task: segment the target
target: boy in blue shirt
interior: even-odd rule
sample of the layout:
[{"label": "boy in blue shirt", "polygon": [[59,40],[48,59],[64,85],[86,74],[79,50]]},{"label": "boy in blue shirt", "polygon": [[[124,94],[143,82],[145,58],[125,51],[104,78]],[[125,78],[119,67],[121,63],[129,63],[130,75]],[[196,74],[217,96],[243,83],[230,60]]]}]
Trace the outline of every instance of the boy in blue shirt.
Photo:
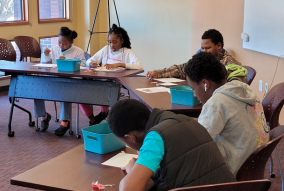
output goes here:
[{"label": "boy in blue shirt", "polygon": [[155,109],[151,112],[144,104],[136,100],[129,99],[118,101],[112,108],[109,115],[109,125],[114,134],[122,141],[135,150],[140,151],[138,160],[132,159],[127,166],[121,168],[128,173],[120,183],[119,190],[132,190],[141,191],[147,190],[155,186],[157,190],[168,190],[173,188],[191,186],[229,182],[234,181],[234,177],[226,165],[218,148],[204,127],[191,118],[183,115],[178,115],[171,112]]}]

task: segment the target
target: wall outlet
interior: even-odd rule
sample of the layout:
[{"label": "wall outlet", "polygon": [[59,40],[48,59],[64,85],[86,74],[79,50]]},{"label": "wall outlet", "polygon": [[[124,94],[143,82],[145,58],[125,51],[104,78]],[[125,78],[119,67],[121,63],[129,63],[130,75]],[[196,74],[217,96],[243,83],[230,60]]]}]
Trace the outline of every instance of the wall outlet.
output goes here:
[{"label": "wall outlet", "polygon": [[263,83],[262,80],[259,80],[259,91],[262,92]]},{"label": "wall outlet", "polygon": [[269,92],[268,91],[268,83],[265,83],[265,93]]}]

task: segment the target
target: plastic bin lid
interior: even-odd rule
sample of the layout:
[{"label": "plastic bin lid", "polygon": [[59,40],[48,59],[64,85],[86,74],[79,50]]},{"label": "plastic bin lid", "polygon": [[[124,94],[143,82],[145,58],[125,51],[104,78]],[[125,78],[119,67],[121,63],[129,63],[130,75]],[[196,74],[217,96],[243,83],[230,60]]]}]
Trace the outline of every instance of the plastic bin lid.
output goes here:
[{"label": "plastic bin lid", "polygon": [[188,91],[192,92],[194,90],[188,86],[173,86],[175,87],[171,87],[170,90],[184,91]]}]

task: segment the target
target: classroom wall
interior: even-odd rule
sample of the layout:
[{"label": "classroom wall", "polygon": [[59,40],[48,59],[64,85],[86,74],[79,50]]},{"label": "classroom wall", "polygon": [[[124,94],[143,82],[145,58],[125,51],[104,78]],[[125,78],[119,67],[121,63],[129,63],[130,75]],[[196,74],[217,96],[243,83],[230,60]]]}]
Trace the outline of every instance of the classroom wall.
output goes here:
[{"label": "classroom wall", "polygon": [[[223,0],[192,0],[192,28],[193,28],[191,37],[192,41],[191,45],[192,49],[191,54],[194,54],[193,48],[200,46],[200,37],[203,32],[211,28],[214,28],[220,31],[224,35],[225,48],[240,61],[243,65],[247,65],[253,67],[257,72],[256,76],[251,86],[262,101],[264,93],[264,83],[268,83],[271,87],[271,82],[273,78],[277,63],[278,58],[274,56],[269,55],[245,49],[242,48],[242,40],[240,37],[243,29],[244,7],[244,0],[229,0],[231,1]],[[272,85],[273,86],[284,81],[284,77],[281,73],[284,69],[284,59],[280,59],[278,68],[275,77],[274,81]],[[259,80],[263,80],[263,92],[260,92],[258,89]],[[284,122],[284,113],[283,109],[280,118],[280,123],[283,124]]]},{"label": "classroom wall", "polygon": [[[93,24],[98,2],[97,0],[83,0],[85,1],[81,1],[81,3],[77,3],[77,22],[78,42],[78,46],[84,50],[85,51],[87,50],[88,42],[89,44],[90,34],[88,30],[90,30],[91,31]],[[108,31],[107,14],[107,1],[100,1],[98,12],[94,27],[93,32],[104,32]],[[104,46],[107,44],[107,34],[104,34],[101,33],[97,34],[93,34],[91,38],[90,45],[88,49],[88,53],[92,55],[93,55]]]},{"label": "classroom wall", "polygon": [[[145,0],[141,1],[125,0],[116,1],[117,9],[121,26],[126,29],[131,39],[132,49],[143,65],[145,72],[150,70],[164,68],[176,64],[181,64],[185,62],[190,58],[191,48],[191,32],[192,34],[191,20],[192,2],[188,0],[181,0],[177,1],[169,0]],[[111,23],[117,23],[115,11],[113,7],[113,3],[110,3],[111,7]],[[198,46],[194,49],[197,50]]]},{"label": "classroom wall", "polygon": [[[201,35],[207,30],[213,28],[217,29],[223,34],[225,43],[224,47],[244,65],[250,66],[256,69],[257,74],[251,86],[262,101],[264,93],[264,84],[268,82],[270,87],[274,74],[278,58],[273,56],[245,49],[242,48],[242,39],[240,38],[243,28],[244,6],[244,0],[179,0],[179,2],[167,0],[158,0],[154,1],[148,0],[141,1],[121,0],[116,2],[121,25],[127,30],[131,38],[133,49],[143,64],[145,71],[164,68],[174,64],[180,64],[187,61],[200,47]],[[272,86],[284,81],[284,76],[280,72],[284,70],[284,60],[280,59],[278,69]],[[259,92],[258,87],[259,80],[263,80],[263,92]],[[280,122],[284,124],[284,110],[280,117]],[[114,10],[111,10],[112,20],[115,20]]]},{"label": "classroom wall", "polygon": [[[74,30],[77,28],[77,12],[76,7],[77,1],[73,1],[73,7],[75,7],[73,10],[72,22],[68,22],[48,23],[38,24],[38,21],[37,0],[30,0],[28,1],[29,11],[29,19],[30,25],[26,25],[4,26],[0,26],[0,38],[5,38],[9,40],[12,40],[15,36],[19,36],[21,35],[26,36],[30,36],[34,37],[37,41],[39,41],[39,37],[44,36],[58,35],[59,30],[62,26],[66,26]],[[75,45],[77,43],[76,39],[75,41]]]}]

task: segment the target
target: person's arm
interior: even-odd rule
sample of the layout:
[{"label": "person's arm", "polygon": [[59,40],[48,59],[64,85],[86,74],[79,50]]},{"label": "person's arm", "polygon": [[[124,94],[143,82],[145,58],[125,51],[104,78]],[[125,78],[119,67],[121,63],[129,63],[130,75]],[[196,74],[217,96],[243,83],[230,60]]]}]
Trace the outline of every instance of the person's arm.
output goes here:
[{"label": "person's arm", "polygon": [[132,159],[125,167],[122,167],[122,170],[124,170],[128,173],[126,177],[121,181],[120,186],[121,190],[142,190],[149,189],[154,186],[154,181],[150,178],[159,167],[160,169],[160,164],[164,156],[164,144],[162,139],[160,135],[155,131],[151,131],[151,132],[147,134],[144,140],[142,147],[140,148],[139,157],[136,162],[136,159]]},{"label": "person's arm", "polygon": [[179,65],[174,65],[168,68],[166,68],[159,70],[155,70],[155,71],[157,74],[157,78],[185,78],[184,70],[184,66],[185,68],[186,63]]},{"label": "person's arm", "polygon": [[151,179],[152,174],[153,176],[153,171],[146,167],[142,165],[138,164],[134,164],[134,165],[130,172],[124,177],[120,183],[119,188],[120,191],[127,191],[131,190],[140,191],[144,191],[150,189],[153,185],[154,187],[154,183]]},{"label": "person's arm", "polygon": [[86,66],[89,67],[90,67],[90,63],[92,66],[92,62],[93,63],[97,62],[95,63],[100,64],[102,62],[103,56],[106,50],[107,50],[107,46],[106,46],[100,50],[94,55],[86,61]]},{"label": "person's arm", "polygon": [[[130,52],[126,55],[129,57],[124,59],[126,60],[125,67],[127,69],[138,69],[143,70],[143,66],[139,60],[131,49],[127,50]],[[130,60],[129,61],[129,62],[126,61]]]},{"label": "person's arm", "polygon": [[143,67],[139,60],[136,56],[131,49],[128,49],[124,51],[127,51],[127,53],[125,53],[125,63],[106,64],[105,65],[107,69],[111,69],[115,68],[122,67],[126,69],[139,69],[143,70]]},{"label": "person's arm", "polygon": [[221,109],[217,109],[215,108],[211,105],[204,105],[201,112],[200,116],[198,118],[198,122],[207,129],[208,132],[211,136],[214,141],[216,141],[218,135],[221,133],[225,126],[227,121],[226,117],[224,113]]},{"label": "person's arm", "polygon": [[41,60],[40,58],[41,63],[52,63],[51,56],[52,52],[51,54],[52,50],[51,50],[47,48],[46,48],[42,54],[41,55]]},{"label": "person's arm", "polygon": [[86,66],[86,62],[85,55],[83,51],[83,50],[78,49],[77,53],[74,59],[81,59],[81,61],[80,65],[82,66]]}]

